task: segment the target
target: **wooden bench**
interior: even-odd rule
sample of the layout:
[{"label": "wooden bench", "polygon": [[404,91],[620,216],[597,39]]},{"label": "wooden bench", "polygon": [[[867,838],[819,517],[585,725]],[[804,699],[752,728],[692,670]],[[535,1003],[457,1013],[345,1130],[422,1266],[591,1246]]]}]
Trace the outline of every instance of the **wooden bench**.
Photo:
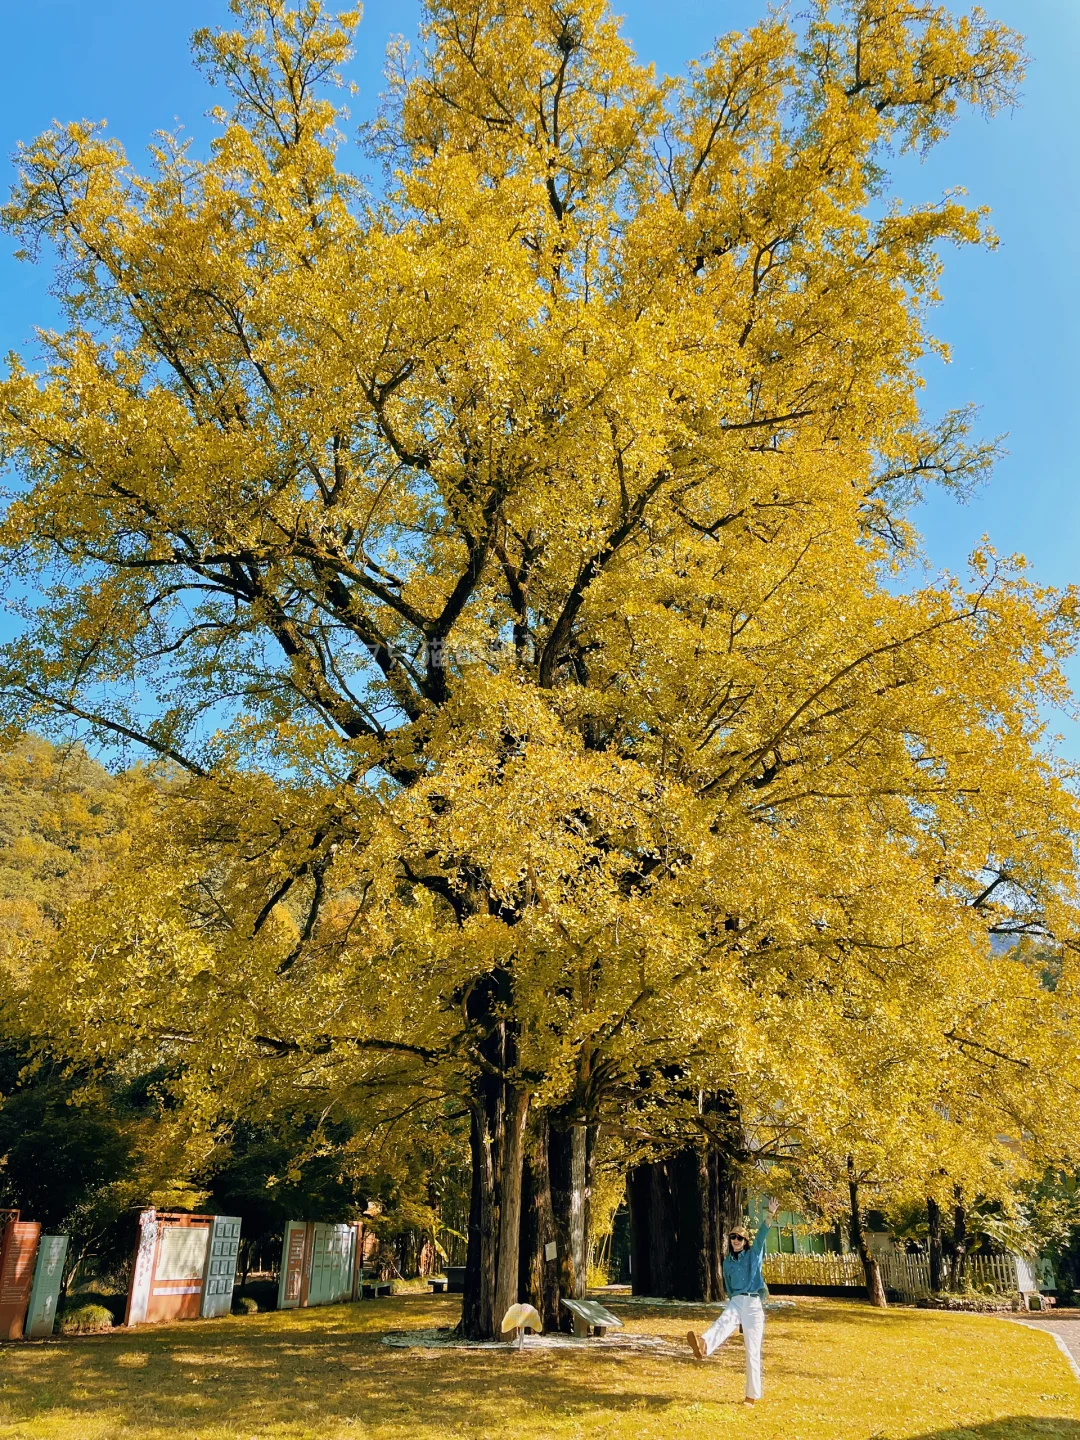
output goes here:
[{"label": "wooden bench", "polygon": [[592,1334],[602,1337],[610,1327],[622,1328],[623,1322],[596,1300],[564,1299],[560,1302],[573,1316],[573,1334],[579,1338],[587,1338]]},{"label": "wooden bench", "polygon": [[373,1299],[389,1297],[392,1293],[392,1283],[387,1280],[382,1280],[375,1276],[360,1276],[360,1294],[363,1299]]}]

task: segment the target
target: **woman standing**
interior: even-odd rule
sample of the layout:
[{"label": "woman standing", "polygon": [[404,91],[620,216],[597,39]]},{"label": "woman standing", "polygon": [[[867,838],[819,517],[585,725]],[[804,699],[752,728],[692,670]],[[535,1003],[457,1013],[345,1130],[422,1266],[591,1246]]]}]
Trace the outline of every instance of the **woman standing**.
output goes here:
[{"label": "woman standing", "polygon": [[742,1328],[746,1358],[746,1403],[755,1403],[762,1395],[761,1356],[764,1327],[762,1256],[769,1226],[778,1208],[778,1200],[770,1199],[767,1222],[759,1226],[752,1247],[747,1230],[742,1225],[731,1229],[728,1238],[728,1253],[723,1262],[723,1278],[728,1300],[717,1320],[700,1336],[694,1331],[688,1332],[687,1341],[696,1358],[702,1360],[713,1354],[727,1340],[737,1327]]}]

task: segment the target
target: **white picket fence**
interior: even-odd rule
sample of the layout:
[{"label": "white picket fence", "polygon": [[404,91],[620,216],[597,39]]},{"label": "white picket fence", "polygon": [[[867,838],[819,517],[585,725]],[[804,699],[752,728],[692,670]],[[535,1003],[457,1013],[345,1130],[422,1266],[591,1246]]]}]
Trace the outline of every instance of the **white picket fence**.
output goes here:
[{"label": "white picket fence", "polygon": [[[857,1254],[806,1254],[772,1253],[764,1256],[763,1269],[766,1283],[772,1285],[807,1285],[837,1287],[862,1287],[865,1283],[863,1268]],[[930,1295],[929,1261],[926,1256],[896,1250],[876,1254],[884,1284],[908,1301]],[[992,1290],[998,1293],[1015,1293],[1019,1287],[1016,1257],[1011,1255],[968,1256],[965,1271],[965,1282],[974,1288]]]}]

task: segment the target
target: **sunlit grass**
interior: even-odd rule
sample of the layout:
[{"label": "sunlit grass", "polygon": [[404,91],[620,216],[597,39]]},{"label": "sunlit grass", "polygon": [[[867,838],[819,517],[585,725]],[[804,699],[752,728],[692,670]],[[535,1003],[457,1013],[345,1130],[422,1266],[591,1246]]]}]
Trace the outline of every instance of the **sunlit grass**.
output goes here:
[{"label": "sunlit grass", "polygon": [[[742,1345],[736,1339],[713,1362],[602,1352],[487,1352],[402,1350],[379,1343],[386,1329],[450,1325],[458,1313],[454,1299],[409,1296],[357,1305],[220,1320],[0,1348],[0,1437],[4,1440],[339,1440],[439,1440],[444,1437],[537,1440],[704,1440],[719,1436],[811,1440],[1031,1440],[1040,1437],[1080,1440],[1080,1387],[1049,1337],[997,1319],[899,1310],[880,1312],[843,1302],[806,1301],[769,1317],[765,1356],[766,1399],[753,1410],[742,1407]],[[694,1315],[626,1310],[627,1328],[681,1339]]]}]

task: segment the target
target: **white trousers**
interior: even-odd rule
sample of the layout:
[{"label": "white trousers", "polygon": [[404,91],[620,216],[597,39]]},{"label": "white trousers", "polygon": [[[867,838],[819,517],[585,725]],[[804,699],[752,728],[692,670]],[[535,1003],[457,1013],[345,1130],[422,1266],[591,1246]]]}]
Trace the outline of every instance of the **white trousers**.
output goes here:
[{"label": "white trousers", "polygon": [[760,1399],[762,1394],[762,1345],[764,1329],[764,1311],[761,1299],[756,1295],[737,1295],[730,1298],[720,1315],[704,1333],[706,1355],[711,1355],[732,1335],[737,1327],[741,1327],[744,1339],[746,1371],[746,1397],[752,1399]]}]

